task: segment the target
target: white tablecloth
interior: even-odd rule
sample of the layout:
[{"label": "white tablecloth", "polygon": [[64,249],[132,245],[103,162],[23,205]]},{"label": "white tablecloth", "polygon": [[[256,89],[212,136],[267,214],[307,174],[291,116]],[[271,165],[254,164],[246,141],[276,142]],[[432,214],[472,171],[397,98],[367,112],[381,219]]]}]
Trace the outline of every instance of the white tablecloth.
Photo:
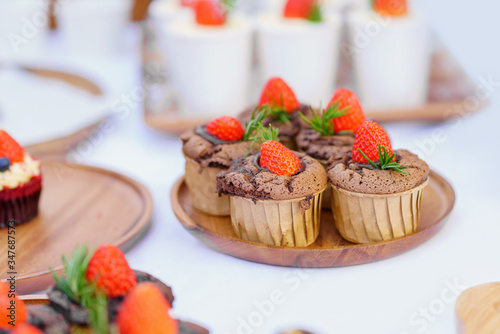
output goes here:
[{"label": "white tablecloth", "polygon": [[[174,314],[180,318],[195,321],[211,329],[213,333],[276,333],[280,330],[299,327],[318,333],[367,333],[378,334],[451,333],[455,330],[454,305],[457,295],[466,288],[483,283],[500,280],[500,269],[496,255],[500,253],[500,197],[498,191],[500,176],[496,168],[500,165],[498,104],[500,87],[500,48],[493,36],[500,29],[499,4],[486,0],[475,1],[473,6],[467,2],[422,0],[417,4],[425,11],[444,42],[477,82],[493,81],[491,95],[492,105],[480,113],[454,122],[435,125],[396,124],[387,126],[393,140],[393,146],[419,151],[431,166],[450,180],[457,193],[456,207],[449,221],[440,233],[423,245],[405,254],[386,260],[370,264],[340,268],[308,270],[276,267],[253,263],[223,255],[204,246],[182,228],[171,210],[169,192],[176,179],[182,175],[184,162],[179,139],[161,137],[147,128],[141,118],[142,101],[135,99],[125,108],[121,108],[113,130],[87,152],[81,152],[83,162],[123,172],[141,181],[150,188],[155,201],[154,227],[127,255],[133,268],[150,272],[172,286],[176,297]],[[131,85],[123,88],[123,75],[114,77],[118,87],[116,99],[129,95],[141,85],[139,67],[125,70]],[[271,307],[269,300],[279,294],[283,295]],[[433,135],[442,139],[432,141]]]}]

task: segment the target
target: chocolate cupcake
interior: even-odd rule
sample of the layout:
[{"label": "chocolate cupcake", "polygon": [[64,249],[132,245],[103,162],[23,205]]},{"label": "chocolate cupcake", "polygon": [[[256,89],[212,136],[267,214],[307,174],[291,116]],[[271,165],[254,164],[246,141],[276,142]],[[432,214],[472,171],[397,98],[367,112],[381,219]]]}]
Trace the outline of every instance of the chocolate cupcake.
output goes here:
[{"label": "chocolate cupcake", "polygon": [[265,115],[265,111],[263,110],[252,116],[251,121],[247,122],[245,130],[235,118],[224,116],[204,125],[199,126],[182,134],[180,137],[183,142],[183,153],[186,159],[185,172],[185,181],[190,193],[194,207],[200,211],[211,215],[224,216],[230,215],[229,200],[227,196],[217,194],[216,187],[216,177],[219,172],[226,170],[230,167],[234,160],[252,151],[256,152],[259,147],[249,140],[257,123],[261,121]]},{"label": "chocolate cupcake", "polygon": [[259,154],[253,154],[235,161],[233,165],[226,171],[219,173],[217,177],[217,187],[219,194],[230,195],[231,219],[235,233],[241,239],[270,245],[296,247],[306,247],[315,241],[319,233],[322,194],[327,185],[327,179],[325,170],[318,161],[302,153],[296,153],[288,149],[272,138],[263,142]]},{"label": "chocolate cupcake", "polygon": [[420,214],[422,192],[428,182],[429,166],[415,155],[406,150],[392,150],[388,136],[378,124],[370,121],[364,123],[358,132],[352,151],[336,154],[329,159],[328,176],[329,182],[332,187],[332,209],[336,226],[343,238],[354,243],[367,243],[383,241],[412,234],[418,229]]},{"label": "chocolate cupcake", "polygon": [[[297,149],[295,138],[304,124],[299,116],[299,112],[307,113],[310,108],[306,105],[299,103],[293,91],[283,79],[275,77],[270,79],[266,84],[261,94],[260,100],[257,107],[261,107],[268,106],[271,110],[270,114],[262,121],[262,125],[266,127],[270,125],[279,130],[279,141],[288,148],[293,150]],[[250,107],[241,113],[237,118],[243,122],[249,120],[253,112],[256,107]]]},{"label": "chocolate cupcake", "polygon": [[41,180],[40,161],[31,157],[14,139],[4,131],[0,129],[0,228],[5,228],[22,224],[30,221],[38,215],[38,206],[42,185]]},{"label": "chocolate cupcake", "polygon": [[[351,152],[355,137],[355,134],[359,127],[365,120],[365,116],[357,98],[354,93],[345,89],[338,89],[334,94],[329,104],[326,109],[318,111],[312,110],[306,114],[298,113],[306,125],[297,135],[296,140],[299,151],[303,152],[316,159],[326,168],[328,159],[333,156],[342,153]],[[323,196],[323,208],[327,209],[331,209],[331,188],[328,186]]]}]

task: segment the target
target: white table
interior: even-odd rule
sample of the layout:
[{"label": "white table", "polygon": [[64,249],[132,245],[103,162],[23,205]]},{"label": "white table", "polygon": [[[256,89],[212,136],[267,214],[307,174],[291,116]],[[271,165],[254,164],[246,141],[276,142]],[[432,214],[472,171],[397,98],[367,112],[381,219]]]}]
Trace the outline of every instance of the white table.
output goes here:
[{"label": "white table", "polygon": [[[376,263],[342,268],[307,270],[276,267],[247,262],[218,253],[204,246],[181,227],[170,207],[169,192],[176,179],[182,175],[184,162],[179,139],[164,138],[147,129],[141,119],[141,101],[135,101],[115,122],[114,130],[82,154],[83,162],[123,172],[143,182],[151,191],[155,201],[154,227],[127,255],[133,268],[150,272],[172,286],[176,297],[174,314],[180,318],[194,321],[211,329],[213,333],[276,333],[280,330],[300,327],[318,333],[364,333],[379,334],[452,333],[454,329],[454,303],[459,292],[474,285],[500,280],[500,269],[496,255],[500,253],[500,197],[498,190],[500,175],[496,169],[500,164],[498,144],[500,115],[496,107],[499,101],[500,81],[500,48],[495,36],[500,29],[499,4],[486,0],[468,2],[420,0],[418,6],[427,12],[432,23],[451,51],[475,79],[493,79],[492,106],[478,114],[450,123],[428,126],[401,124],[388,126],[394,146],[422,152],[430,165],[449,179],[457,192],[456,206],[450,220],[440,233],[425,244],[405,254]],[[128,74],[135,86],[140,85],[140,72],[132,67]],[[446,138],[439,142],[430,140],[437,130]],[[129,87],[121,89],[122,94],[131,94],[133,90]]]}]

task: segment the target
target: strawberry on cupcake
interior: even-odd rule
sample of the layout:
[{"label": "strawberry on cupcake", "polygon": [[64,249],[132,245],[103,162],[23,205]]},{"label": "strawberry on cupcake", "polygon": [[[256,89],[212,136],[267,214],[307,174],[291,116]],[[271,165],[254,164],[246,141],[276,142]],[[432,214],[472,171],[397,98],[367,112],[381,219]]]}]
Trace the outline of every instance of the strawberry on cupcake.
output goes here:
[{"label": "strawberry on cupcake", "polygon": [[[299,112],[307,112],[309,107],[299,102],[294,92],[288,84],[281,77],[273,77],[267,82],[262,91],[259,100],[258,107],[269,107],[271,110],[270,114],[263,120],[262,124],[266,127],[270,124],[279,130],[279,139],[282,144],[291,149],[296,149],[295,137],[298,133],[301,127],[300,121]],[[240,114],[239,119],[244,120],[249,119],[254,108],[249,108]]]},{"label": "strawberry on cupcake", "polygon": [[218,174],[217,179],[217,189],[220,194],[228,195],[230,199],[231,219],[234,230],[237,236],[242,239],[271,245],[297,247],[304,247],[314,243],[319,233],[321,198],[323,192],[327,185],[326,171],[318,161],[304,154],[292,151],[279,142],[279,131],[270,125],[267,129],[260,125],[260,135],[253,138],[261,141],[260,151],[236,160],[229,169]]},{"label": "strawberry on cupcake", "polygon": [[216,191],[216,174],[230,167],[234,160],[246,154],[250,151],[259,149],[253,143],[251,137],[257,125],[269,114],[269,108],[262,108],[254,111],[244,128],[241,123],[233,117],[227,116],[220,117],[184,133],[180,137],[183,142],[183,153],[186,159],[185,172],[185,181],[192,197],[194,207],[200,211],[211,215],[224,216],[229,215],[229,198],[225,196],[219,196]]},{"label": "strawberry on cupcake", "polygon": [[[318,111],[311,110],[307,115],[300,113],[301,118],[307,125],[299,133],[296,138],[297,145],[299,151],[303,152],[316,159],[326,168],[328,159],[332,156],[350,151],[354,142],[355,134],[358,129],[366,119],[362,108],[356,95],[351,91],[347,89],[338,89],[332,97],[326,109]],[[328,186],[323,196],[323,208],[330,209],[331,205],[331,191]]]},{"label": "strawberry on cupcake", "polygon": [[418,227],[422,192],[428,182],[429,166],[415,155],[406,150],[393,150],[390,139],[385,131],[378,123],[371,121],[366,121],[359,127],[352,149],[348,152],[332,156],[329,161],[328,174],[329,183],[332,188],[332,211],[337,229],[344,239],[356,243],[368,243],[388,240],[414,233]]},{"label": "strawberry on cupcake", "polygon": [[41,182],[40,161],[31,157],[6,131],[0,129],[0,228],[26,223],[36,217],[38,213],[38,204],[42,186]]}]

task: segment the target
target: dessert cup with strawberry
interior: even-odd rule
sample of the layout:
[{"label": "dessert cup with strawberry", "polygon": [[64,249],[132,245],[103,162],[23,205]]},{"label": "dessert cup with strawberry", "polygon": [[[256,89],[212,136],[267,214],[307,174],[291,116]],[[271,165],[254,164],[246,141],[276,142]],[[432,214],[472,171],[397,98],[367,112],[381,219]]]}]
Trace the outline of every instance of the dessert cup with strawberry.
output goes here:
[{"label": "dessert cup with strawberry", "polygon": [[[311,110],[311,113],[307,116],[301,113],[300,116],[308,126],[300,131],[296,138],[297,145],[299,150],[316,159],[326,168],[328,159],[339,154],[351,152],[355,137],[355,133],[361,125],[366,119],[360,104],[356,96],[353,92],[346,89],[338,89],[334,94],[326,109],[318,111]],[[331,209],[331,189],[329,185],[323,195],[323,208],[327,209]]]},{"label": "dessert cup with strawberry", "polygon": [[220,194],[230,195],[231,221],[236,235],[241,239],[270,245],[294,247],[306,247],[315,241],[319,233],[322,194],[327,185],[326,172],[319,162],[305,154],[293,152],[278,142],[277,130],[270,126],[269,130],[261,127],[260,137],[263,142],[259,153],[250,155],[236,160],[229,169],[218,174],[217,179],[217,188]]},{"label": "dessert cup with strawberry", "polygon": [[[408,10],[406,0],[374,0],[373,5],[373,10],[355,10],[349,13],[348,20],[349,34],[353,60],[355,82],[359,90],[360,97],[365,107],[374,110],[398,110],[420,106],[426,102],[428,91],[431,55],[431,48],[430,35],[426,20],[419,14]],[[367,27],[371,27],[377,33],[369,32]]]},{"label": "dessert cup with strawberry", "polygon": [[38,212],[38,207],[42,185],[40,166],[40,161],[30,156],[7,132],[0,130],[0,229],[10,226],[19,225],[28,222],[37,216]]},{"label": "dessert cup with strawberry", "polygon": [[340,41],[342,22],[340,15],[332,12],[323,13],[319,0],[288,0],[281,14],[263,13],[257,19],[257,29],[258,53],[261,66],[261,75],[264,80],[276,76],[282,77],[293,87],[300,101],[317,107],[321,102],[326,103],[333,90],[337,70],[338,50],[338,45]]},{"label": "dessert cup with strawberry", "polygon": [[174,299],[171,289],[153,276],[131,269],[122,251],[114,245],[102,245],[94,252],[89,251],[86,246],[75,248],[70,259],[63,256],[64,267],[62,276],[52,272],[56,285],[48,290],[49,304],[26,308],[23,301],[16,297],[16,327],[12,326],[6,321],[9,310],[5,306],[10,305],[9,288],[6,283],[0,282],[0,334],[37,334],[41,333],[56,334],[82,333],[123,334],[161,333],[170,334],[199,334],[207,332],[198,331],[188,324],[173,318],[169,315]]},{"label": "dessert cup with strawberry", "polygon": [[244,128],[237,119],[229,116],[224,116],[182,134],[181,139],[183,143],[183,153],[186,159],[185,172],[185,182],[190,192],[194,207],[200,211],[211,215],[226,216],[230,214],[229,200],[228,196],[218,196],[216,189],[216,177],[218,173],[229,168],[235,159],[245,155],[250,151],[258,149],[250,139],[257,125],[267,114],[267,109],[261,110],[255,110],[250,120],[246,123]]},{"label": "dessert cup with strawberry", "polygon": [[[279,130],[279,141],[288,148],[294,150],[297,148],[295,137],[299,132],[303,124],[299,115],[300,112],[305,113],[309,112],[310,107],[304,104],[300,103],[291,87],[280,77],[272,77],[265,85],[261,93],[259,102],[257,107],[262,108],[266,107],[270,109],[270,114],[261,122],[265,128],[270,124],[275,128]],[[255,107],[249,107],[237,117],[243,121],[249,120]]]},{"label": "dessert cup with strawberry", "polygon": [[428,182],[429,166],[415,155],[406,150],[393,150],[388,136],[380,125],[372,121],[366,121],[359,127],[353,146],[352,151],[332,156],[329,161],[328,177],[332,190],[332,211],[337,229],[343,238],[354,243],[369,243],[389,240],[411,234],[417,231],[420,215],[422,192]]},{"label": "dessert cup with strawberry", "polygon": [[251,59],[251,26],[248,20],[242,16],[228,15],[228,11],[218,2],[214,0],[198,0],[195,6],[195,21],[187,20],[178,20],[170,23],[166,28],[166,46],[169,62],[169,68],[173,85],[179,96],[185,116],[202,117],[207,118],[218,115],[233,115],[247,106],[248,100]]}]

